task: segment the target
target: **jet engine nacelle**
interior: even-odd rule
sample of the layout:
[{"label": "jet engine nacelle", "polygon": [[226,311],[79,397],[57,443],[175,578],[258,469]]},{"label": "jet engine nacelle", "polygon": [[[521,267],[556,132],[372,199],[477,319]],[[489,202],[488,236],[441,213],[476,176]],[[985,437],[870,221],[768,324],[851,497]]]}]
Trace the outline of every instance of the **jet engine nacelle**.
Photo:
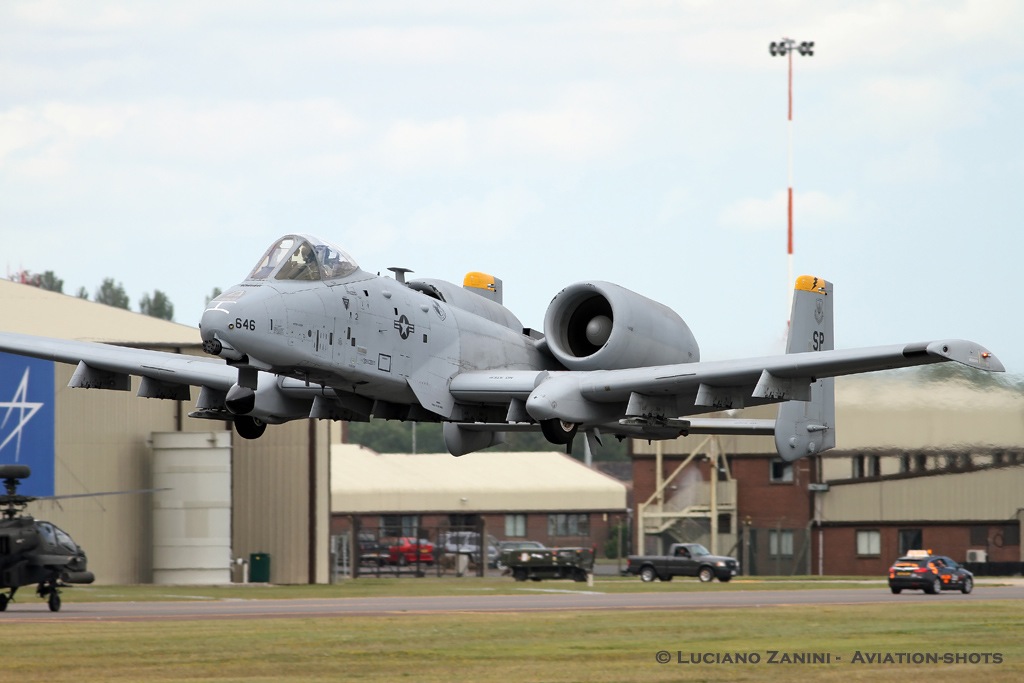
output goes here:
[{"label": "jet engine nacelle", "polygon": [[610,282],[595,281],[577,283],[565,288],[554,297],[547,310],[544,325],[547,348],[569,370],[607,370],[695,362],[699,360],[699,347],[686,323],[671,308]]}]

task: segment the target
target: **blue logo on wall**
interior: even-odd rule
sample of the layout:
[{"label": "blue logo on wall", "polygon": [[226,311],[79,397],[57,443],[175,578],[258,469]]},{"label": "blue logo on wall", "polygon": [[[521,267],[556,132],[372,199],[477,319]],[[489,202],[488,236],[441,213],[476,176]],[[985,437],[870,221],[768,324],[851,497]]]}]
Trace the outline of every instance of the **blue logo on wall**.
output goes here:
[{"label": "blue logo on wall", "polygon": [[54,362],[0,353],[0,464],[24,464],[31,468],[32,476],[21,485],[19,492],[25,495],[44,496],[54,495]]}]

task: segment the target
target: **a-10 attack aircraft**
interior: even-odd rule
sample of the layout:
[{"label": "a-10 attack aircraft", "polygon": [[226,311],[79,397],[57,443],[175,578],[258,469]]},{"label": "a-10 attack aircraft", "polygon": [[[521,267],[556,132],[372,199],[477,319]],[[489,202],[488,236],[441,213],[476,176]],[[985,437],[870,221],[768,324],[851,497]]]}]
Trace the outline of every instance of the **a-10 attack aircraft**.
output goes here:
[{"label": "a-10 attack aircraft", "polygon": [[[984,370],[1003,371],[1002,363],[981,345],[959,339],[842,350],[833,349],[833,285],[819,278],[803,276],[796,281],[786,355],[702,363],[696,339],[680,316],[664,305],[609,282],[589,281],[570,285],[554,296],[546,311],[543,334],[526,328],[502,303],[501,281],[483,273],[468,273],[462,287],[436,279],[406,280],[407,269],[393,268],[395,278],[365,273],[345,251],[309,235],[283,236],[269,248],[246,279],[211,301],[200,322],[203,349],[217,359],[97,344],[0,333],[0,350],[78,365],[68,386],[130,391],[132,374],[141,377],[138,396],[189,401],[191,385],[201,387],[193,417],[232,421],[239,436],[254,440],[268,425],[306,418],[363,421],[373,418],[442,422],[446,447],[456,456],[501,443],[504,431],[540,429],[550,442],[568,447],[580,431],[593,449],[603,435],[667,440],[689,433],[774,434],[778,453],[788,461],[835,446],[834,376],[949,361]],[[776,421],[701,417],[705,413],[782,401]]]}]

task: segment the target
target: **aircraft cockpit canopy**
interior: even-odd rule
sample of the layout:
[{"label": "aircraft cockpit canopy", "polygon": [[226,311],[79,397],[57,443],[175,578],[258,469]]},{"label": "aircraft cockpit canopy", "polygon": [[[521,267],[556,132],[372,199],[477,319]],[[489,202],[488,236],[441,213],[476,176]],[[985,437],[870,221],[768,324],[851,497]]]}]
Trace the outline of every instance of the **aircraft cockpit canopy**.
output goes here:
[{"label": "aircraft cockpit canopy", "polygon": [[264,280],[268,279],[310,281],[328,280],[346,277],[357,270],[358,266],[348,254],[334,245],[307,235],[290,235],[282,238],[268,249],[249,276],[249,280]]}]

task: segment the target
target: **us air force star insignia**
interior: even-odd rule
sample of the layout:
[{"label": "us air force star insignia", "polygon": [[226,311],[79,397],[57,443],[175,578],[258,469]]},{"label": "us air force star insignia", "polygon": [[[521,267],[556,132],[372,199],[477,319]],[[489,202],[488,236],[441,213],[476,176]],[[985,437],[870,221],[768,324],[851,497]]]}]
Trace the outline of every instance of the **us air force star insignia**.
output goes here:
[{"label": "us air force star insignia", "polygon": [[415,330],[415,325],[409,322],[406,316],[403,314],[394,323],[394,328],[399,331],[400,336],[404,340],[408,338]]},{"label": "us air force star insignia", "polygon": [[814,315],[817,323],[820,324],[822,323],[824,315],[823,306],[823,299],[816,299],[815,311]]}]

